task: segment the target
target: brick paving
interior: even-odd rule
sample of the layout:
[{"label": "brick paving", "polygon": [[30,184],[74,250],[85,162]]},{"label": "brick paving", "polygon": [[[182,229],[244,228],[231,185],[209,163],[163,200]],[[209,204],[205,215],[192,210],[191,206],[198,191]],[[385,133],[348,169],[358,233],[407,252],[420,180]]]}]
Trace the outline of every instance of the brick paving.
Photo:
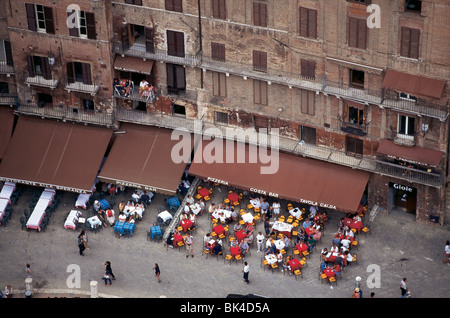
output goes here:
[{"label": "brick paving", "polygon": [[[225,263],[223,259],[202,255],[201,243],[204,235],[210,231],[210,221],[207,213],[199,217],[195,237],[195,258],[185,258],[185,250],[167,249],[164,242],[147,241],[147,231],[156,219],[159,207],[164,206],[164,196],[156,194],[155,199],[145,212],[143,220],[137,224],[137,230],[132,238],[116,238],[112,228],[104,228],[97,232],[89,232],[89,248],[83,257],[78,254],[77,241],[78,231],[66,230],[63,226],[66,215],[75,206],[76,194],[65,193],[45,232],[23,231],[19,221],[32,190],[24,191],[15,207],[11,221],[5,226],[0,226],[0,285],[2,289],[9,283],[15,290],[15,297],[24,297],[25,264],[30,262],[33,273],[33,297],[90,297],[90,283],[93,279],[99,282],[99,297],[127,297],[140,298],[159,297],[182,298],[194,297],[201,298],[222,298],[230,294],[258,294],[273,298],[325,298],[350,298],[356,276],[362,277],[363,296],[367,298],[372,291],[380,298],[396,298],[400,296],[399,283],[403,277],[408,277],[408,284],[414,298],[450,298],[450,267],[442,263],[444,244],[449,239],[449,227],[415,222],[413,216],[397,211],[390,214],[378,213],[372,221],[366,216],[365,222],[369,223],[372,229],[372,235],[359,235],[358,264],[351,265],[338,284],[331,286],[319,280],[319,252],[322,247],[331,247],[331,238],[337,227],[337,222],[344,214],[335,211],[331,213],[321,242],[308,260],[308,267],[303,270],[303,279],[264,269],[260,264],[263,253],[256,253],[256,245],[246,259],[250,266],[250,284],[242,283],[242,263]],[[81,288],[69,289],[66,282],[70,274],[66,270],[70,264],[77,264],[81,270]],[[116,279],[111,286],[102,286],[102,263],[110,259]],[[368,283],[375,282],[371,278],[373,263],[380,268],[379,288],[369,288]],[[221,191],[215,188],[211,202],[219,203],[228,189],[221,185]],[[162,282],[158,283],[153,274],[152,268],[154,263],[160,264]],[[130,190],[117,196],[116,204],[129,198]],[[263,223],[257,223],[255,232],[263,229]],[[287,205],[282,201],[284,210]]]}]

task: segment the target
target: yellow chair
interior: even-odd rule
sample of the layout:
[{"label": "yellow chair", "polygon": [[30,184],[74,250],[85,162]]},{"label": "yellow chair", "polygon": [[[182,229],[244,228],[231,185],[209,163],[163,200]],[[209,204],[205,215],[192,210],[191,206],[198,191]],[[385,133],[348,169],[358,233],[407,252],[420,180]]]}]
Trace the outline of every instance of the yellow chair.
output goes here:
[{"label": "yellow chair", "polygon": [[300,269],[298,269],[294,271],[295,278],[297,279],[298,276],[301,276],[302,279],[303,277],[302,273]]},{"label": "yellow chair", "polygon": [[337,286],[337,281],[335,277],[330,277],[328,280],[328,281],[331,285],[332,283],[336,283]]},{"label": "yellow chair", "polygon": [[307,264],[306,259],[302,259],[299,261],[302,266],[302,267],[307,266]]},{"label": "yellow chair", "polygon": [[243,259],[242,255],[236,255],[235,258],[236,264],[237,262],[238,261]]},{"label": "yellow chair", "polygon": [[289,216],[286,221],[287,223],[291,224],[293,221],[294,220],[292,216]]},{"label": "yellow chair", "polygon": [[268,261],[265,259],[263,259],[261,263],[261,264],[264,268],[264,271],[267,265],[268,267]]},{"label": "yellow chair", "polygon": [[230,254],[227,254],[224,258],[224,264],[225,262],[225,261],[229,261],[231,266],[231,261],[233,258],[234,257]]},{"label": "yellow chair", "polygon": [[206,201],[210,200],[211,199],[210,196],[205,196],[204,199]]},{"label": "yellow chair", "polygon": [[280,222],[284,222],[285,221],[285,217],[284,216],[280,216],[278,220]]},{"label": "yellow chair", "polygon": [[310,255],[308,251],[302,251],[302,253],[304,257],[308,256],[309,258]]},{"label": "yellow chair", "polygon": [[205,255],[206,253],[206,258],[210,252],[210,250],[207,250],[205,247],[202,252],[202,257],[204,253]]},{"label": "yellow chair", "polygon": [[254,220],[258,221],[259,219],[260,221],[260,216],[258,214],[254,216]]},{"label": "yellow chair", "polygon": [[230,201],[227,197],[225,200],[224,198],[224,203],[226,204],[230,203]]},{"label": "yellow chair", "polygon": [[358,249],[358,245],[359,245],[357,240],[353,240],[352,242],[352,246],[356,248],[357,249]]},{"label": "yellow chair", "polygon": [[183,232],[183,230],[182,226],[180,226],[176,229],[181,232],[182,230]]},{"label": "yellow chair", "polygon": [[278,269],[278,265],[276,261],[275,263],[271,264],[271,265],[272,273],[274,269]]},{"label": "yellow chair", "polygon": [[292,231],[292,235],[295,236],[299,235],[298,234],[298,232],[296,231]]},{"label": "yellow chair", "polygon": [[366,226],[362,228],[362,232],[366,235],[367,233],[371,234],[370,227]]},{"label": "yellow chair", "polygon": [[215,237],[217,236],[217,232],[216,234],[213,230],[213,232],[211,232],[211,236],[214,237]]},{"label": "yellow chair", "polygon": [[299,226],[299,223],[296,221],[292,223],[292,226],[295,228]]},{"label": "yellow chair", "polygon": [[240,220],[239,223],[240,225],[244,225],[245,223],[245,221],[244,220]]},{"label": "yellow chair", "polygon": [[225,237],[225,235],[223,233],[219,235],[220,240],[221,239],[224,239]]},{"label": "yellow chair", "polygon": [[260,208],[254,208],[254,212],[258,213],[259,212],[261,211]]},{"label": "yellow chair", "polygon": [[208,193],[212,194],[213,193],[213,189],[211,188],[207,190],[210,192]]},{"label": "yellow chair", "polygon": [[231,191],[230,189],[228,193],[230,194],[234,192],[232,190]]},{"label": "yellow chair", "polygon": [[252,204],[248,204],[247,207],[247,209],[252,209],[253,207],[253,205]]},{"label": "yellow chair", "polygon": [[196,197],[197,200],[201,199],[203,197],[199,194],[197,194]]},{"label": "yellow chair", "polygon": [[240,205],[240,202],[238,201],[236,201],[232,203],[234,204],[232,205],[236,206]]},{"label": "yellow chair", "polygon": [[294,249],[293,253],[296,255],[299,255],[300,254],[299,250],[295,249]]},{"label": "yellow chair", "polygon": [[320,275],[321,283],[323,283],[323,281],[327,279],[327,275],[326,274],[322,274]]},{"label": "yellow chair", "polygon": [[177,244],[178,247],[180,247],[184,246],[184,242],[182,241],[178,241]]}]

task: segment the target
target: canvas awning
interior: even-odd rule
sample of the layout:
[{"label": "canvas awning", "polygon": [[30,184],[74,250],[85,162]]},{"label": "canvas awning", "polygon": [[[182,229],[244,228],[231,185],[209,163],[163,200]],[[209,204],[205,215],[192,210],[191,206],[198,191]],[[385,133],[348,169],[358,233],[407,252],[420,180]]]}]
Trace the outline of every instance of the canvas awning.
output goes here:
[{"label": "canvas awning", "polygon": [[[307,204],[317,204],[324,208],[334,209],[347,212],[356,212],[358,208],[371,173],[313,159],[305,158],[279,152],[278,156],[270,154],[273,158],[272,162],[263,164],[261,159],[252,164],[249,158],[259,156],[260,151],[258,147],[234,142],[227,146],[225,141],[220,139],[207,142],[203,141],[201,145],[196,149],[195,156],[189,170],[191,175],[215,182],[233,186],[269,197],[284,199]],[[209,163],[206,159],[210,157],[211,148],[215,148],[214,152],[219,160]],[[261,168],[265,167],[274,170],[278,161],[278,169],[272,174],[263,174]],[[238,163],[237,157],[239,153],[240,158],[247,158],[244,163]],[[231,159],[234,155],[234,162],[230,162]],[[223,151],[219,149],[222,143]],[[217,147],[212,145],[216,142]]]},{"label": "canvas awning", "polygon": [[397,160],[404,161],[416,164],[435,167],[439,165],[441,160],[443,156],[443,152],[431,149],[414,146],[415,147],[408,147],[395,144],[392,140],[383,139],[380,142],[377,152],[379,154],[384,155]]},{"label": "canvas awning", "polygon": [[151,73],[154,62],[153,60],[143,60],[142,58],[127,56],[116,55],[116,58],[114,64],[114,68],[121,71],[125,71],[141,73],[150,75]]},{"label": "canvas awning", "polygon": [[112,134],[112,130],[103,128],[31,117],[20,116],[10,142],[5,152],[4,157],[0,165],[0,180],[8,181],[42,187],[47,187],[79,193],[90,193]]},{"label": "canvas awning", "polygon": [[14,115],[13,108],[7,107],[0,107],[0,160],[2,160],[6,149],[8,145],[12,135],[14,123]]}]

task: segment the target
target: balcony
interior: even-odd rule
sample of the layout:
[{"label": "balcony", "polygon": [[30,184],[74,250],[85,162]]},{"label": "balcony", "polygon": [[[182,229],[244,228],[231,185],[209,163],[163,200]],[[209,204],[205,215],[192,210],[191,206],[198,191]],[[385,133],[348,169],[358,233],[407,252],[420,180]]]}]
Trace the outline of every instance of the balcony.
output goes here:
[{"label": "balcony", "polygon": [[82,82],[76,81],[72,83],[66,82],[64,85],[64,89],[68,91],[69,93],[72,91],[78,92],[92,94],[90,95],[95,95],[99,89],[99,86],[94,84],[86,84]]},{"label": "balcony", "polygon": [[12,106],[16,105],[17,101],[17,94],[9,93],[0,93],[0,105],[7,105]]},{"label": "balcony", "polygon": [[29,86],[33,85],[34,86],[46,87],[47,88],[53,89],[57,87],[59,83],[59,80],[53,79],[46,79],[42,76],[35,76],[33,77],[27,77],[25,81],[25,85],[26,84]]},{"label": "balcony", "polygon": [[409,147],[411,147],[415,146],[415,137],[414,135],[410,135],[398,133],[394,136],[393,142],[398,145]]},{"label": "balcony", "polygon": [[39,107],[35,102],[31,102],[26,104],[18,104],[16,108],[15,112],[19,114],[30,115],[38,116],[44,118],[50,118],[59,119],[63,121],[68,121],[77,122],[85,124],[92,124],[110,127],[114,125],[114,113],[108,113],[89,111],[84,111],[76,109],[69,107],[59,106],[43,107]]},{"label": "balcony", "polygon": [[168,55],[166,50],[161,50],[155,49],[151,51],[147,50],[144,44],[135,43],[135,44],[126,49],[120,41],[113,41],[113,49],[114,53],[123,55],[136,57],[168,63],[183,65],[193,67],[199,66],[201,61],[199,55],[193,55],[187,54],[183,57]]},{"label": "balcony", "polygon": [[7,74],[8,76],[15,73],[13,65],[9,65],[5,62],[0,62],[0,74]]},{"label": "balcony", "polygon": [[360,88],[350,85],[331,81],[325,78],[323,82],[323,93],[337,96],[347,98],[358,101],[365,104],[369,103],[379,105],[382,101],[382,95],[381,91],[374,90],[362,88]]},{"label": "balcony", "polygon": [[339,126],[340,130],[346,133],[359,136],[363,136],[367,135],[368,131],[368,124],[361,124],[361,125],[350,123],[341,119],[339,119]]}]

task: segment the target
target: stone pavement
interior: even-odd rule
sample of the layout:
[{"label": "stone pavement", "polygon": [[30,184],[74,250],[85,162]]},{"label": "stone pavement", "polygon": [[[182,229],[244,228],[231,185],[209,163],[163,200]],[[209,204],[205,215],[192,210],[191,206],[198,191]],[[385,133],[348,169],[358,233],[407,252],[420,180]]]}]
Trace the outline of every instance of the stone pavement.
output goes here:
[{"label": "stone pavement", "polygon": [[[98,292],[100,297],[151,298],[163,297],[176,298],[223,298],[230,294],[258,294],[273,298],[350,298],[356,277],[362,277],[363,296],[367,298],[372,290],[378,298],[398,298],[400,294],[399,285],[402,278],[407,277],[413,298],[450,298],[450,266],[442,263],[445,241],[450,239],[449,226],[416,223],[413,216],[398,211],[390,214],[378,213],[372,222],[366,218],[372,229],[372,235],[359,235],[358,264],[351,265],[337,285],[331,286],[319,280],[319,250],[324,247],[331,247],[331,238],[343,213],[331,212],[322,241],[308,260],[308,266],[303,271],[303,278],[296,278],[279,272],[272,272],[260,266],[262,253],[257,253],[255,245],[246,260],[250,266],[249,284],[242,283],[242,263],[224,263],[223,259],[203,256],[201,244],[204,234],[210,231],[210,222],[207,213],[199,217],[195,238],[195,258],[186,258],[185,250],[167,249],[164,242],[147,241],[147,231],[156,219],[159,207],[164,205],[165,196],[158,195],[145,212],[143,220],[137,224],[137,229],[133,237],[120,239],[114,236],[112,228],[105,228],[97,232],[89,232],[89,248],[82,257],[78,254],[77,241],[78,231],[66,230],[63,226],[66,215],[74,206],[77,194],[65,193],[56,212],[52,215],[50,224],[45,232],[22,231],[19,219],[28,203],[32,188],[26,188],[14,209],[11,221],[5,226],[0,226],[0,289],[9,284],[14,288],[16,298],[24,297],[25,264],[30,263],[33,274],[33,297],[90,297],[90,282],[95,279],[99,284]],[[70,264],[78,265],[81,271],[81,287],[74,289],[68,288],[67,281],[72,272],[66,270]],[[110,259],[116,279],[111,286],[102,286],[102,264]],[[379,288],[369,288],[368,283],[375,282],[371,277],[373,264],[379,266]],[[221,185],[221,193],[216,187],[211,202],[220,202],[228,189]],[[154,263],[158,263],[161,269],[161,283],[157,282],[152,270]],[[129,198],[129,191],[117,197],[116,204]],[[263,230],[263,223],[258,223],[255,231]]]}]

